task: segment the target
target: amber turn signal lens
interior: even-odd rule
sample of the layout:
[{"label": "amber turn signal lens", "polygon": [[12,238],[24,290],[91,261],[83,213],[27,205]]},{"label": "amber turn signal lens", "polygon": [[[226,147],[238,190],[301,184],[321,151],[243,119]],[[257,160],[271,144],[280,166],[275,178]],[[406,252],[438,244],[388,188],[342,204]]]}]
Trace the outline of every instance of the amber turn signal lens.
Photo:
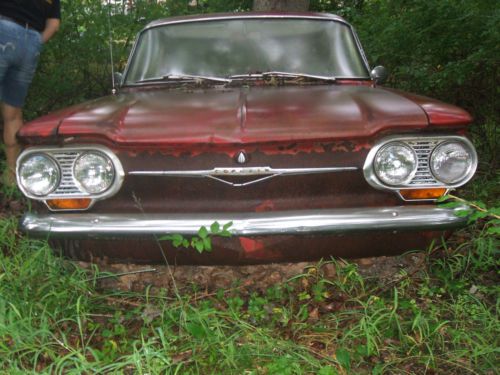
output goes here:
[{"label": "amber turn signal lens", "polygon": [[91,203],[91,199],[87,198],[83,198],[81,199],[56,199],[46,200],[47,204],[51,209],[56,210],[78,210],[87,209]]},{"label": "amber turn signal lens", "polygon": [[425,189],[413,189],[401,190],[399,191],[402,197],[406,200],[416,200],[423,199],[421,200],[430,199],[435,199],[439,198],[445,194],[446,194],[447,190],[446,188],[429,188]]}]

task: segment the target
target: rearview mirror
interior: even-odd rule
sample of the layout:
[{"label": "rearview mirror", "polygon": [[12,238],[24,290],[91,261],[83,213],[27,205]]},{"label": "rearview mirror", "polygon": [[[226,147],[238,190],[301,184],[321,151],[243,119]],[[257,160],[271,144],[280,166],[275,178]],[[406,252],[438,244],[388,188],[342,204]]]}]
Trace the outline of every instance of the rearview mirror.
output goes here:
[{"label": "rearview mirror", "polygon": [[113,78],[114,76],[114,80],[115,86],[117,86],[118,87],[122,85],[123,78],[123,74],[120,72],[115,72]]},{"label": "rearview mirror", "polygon": [[373,68],[370,74],[373,81],[377,84],[383,84],[386,80],[388,76],[388,73],[385,67],[381,66],[375,66],[377,67]]}]

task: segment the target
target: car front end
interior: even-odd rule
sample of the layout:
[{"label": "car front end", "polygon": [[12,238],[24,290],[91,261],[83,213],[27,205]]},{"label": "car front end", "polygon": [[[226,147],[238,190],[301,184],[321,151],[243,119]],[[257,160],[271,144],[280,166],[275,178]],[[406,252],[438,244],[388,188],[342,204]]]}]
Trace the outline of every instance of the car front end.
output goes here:
[{"label": "car front end", "polygon": [[[431,99],[384,88],[374,82],[355,32],[342,18],[326,15],[245,14],[168,20],[152,23],[138,37],[119,94],[84,103],[34,121],[21,130],[20,137],[27,147],[18,159],[17,178],[22,192],[33,201],[33,210],[20,219],[22,231],[48,239],[68,256],[84,259],[95,257],[149,262],[166,260],[178,264],[243,264],[311,260],[333,256],[352,257],[384,255],[425,248],[452,229],[466,225],[467,218],[456,213],[465,209],[439,207],[435,202],[452,189],[462,186],[473,177],[478,163],[474,147],[464,134],[472,118],[462,109]],[[168,235],[197,236],[201,228],[215,225],[228,227],[231,237],[213,236],[210,253],[175,248]],[[166,68],[150,62],[163,61],[163,45],[169,52]],[[322,49],[327,40],[334,46],[325,53]],[[299,58],[305,61],[299,67],[294,65]]]}]

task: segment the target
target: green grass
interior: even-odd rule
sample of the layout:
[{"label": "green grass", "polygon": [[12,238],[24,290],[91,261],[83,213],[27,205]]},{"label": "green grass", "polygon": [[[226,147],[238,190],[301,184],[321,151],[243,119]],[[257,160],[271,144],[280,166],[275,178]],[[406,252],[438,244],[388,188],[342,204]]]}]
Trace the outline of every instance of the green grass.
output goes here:
[{"label": "green grass", "polygon": [[99,290],[97,281],[99,270],[86,271],[53,255],[45,242],[29,240],[16,234],[14,219],[1,219],[0,224],[1,253],[0,259],[0,372],[12,374],[39,373],[65,373],[162,374],[166,373],[285,374],[413,373],[494,374],[498,368],[500,324],[498,320],[498,244],[484,221],[467,230],[456,236],[454,242],[427,251],[422,270],[412,275],[401,273],[392,284],[381,284],[379,279],[362,278],[355,264],[342,261],[332,261],[336,276],[324,277],[321,263],[288,281],[258,293],[241,287],[206,295],[199,291],[193,299],[195,286],[187,286],[177,293],[150,289],[141,294]]}]

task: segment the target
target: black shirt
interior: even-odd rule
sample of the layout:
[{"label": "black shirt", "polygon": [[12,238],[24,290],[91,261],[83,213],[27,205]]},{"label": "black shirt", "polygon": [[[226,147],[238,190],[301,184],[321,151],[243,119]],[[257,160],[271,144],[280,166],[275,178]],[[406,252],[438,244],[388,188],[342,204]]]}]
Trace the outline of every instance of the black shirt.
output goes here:
[{"label": "black shirt", "polygon": [[45,24],[47,19],[52,18],[60,19],[60,0],[0,0],[0,15],[7,17],[23,25],[27,24],[31,27],[41,32],[45,29]]}]

